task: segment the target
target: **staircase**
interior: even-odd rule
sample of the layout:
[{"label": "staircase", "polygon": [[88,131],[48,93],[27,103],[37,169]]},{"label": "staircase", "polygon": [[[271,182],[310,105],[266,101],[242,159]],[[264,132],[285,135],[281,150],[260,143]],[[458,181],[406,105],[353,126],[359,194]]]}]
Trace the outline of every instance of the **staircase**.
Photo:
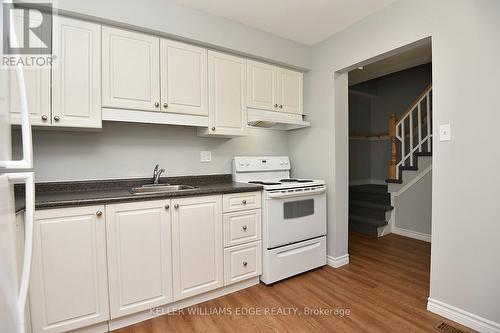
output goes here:
[{"label": "staircase", "polygon": [[386,181],[387,185],[369,185],[349,186],[349,230],[375,237],[380,237],[392,231],[391,215],[394,208],[391,204],[391,193],[405,190],[405,188],[412,186],[414,179],[418,180],[421,176],[429,171],[432,167],[432,86],[428,86],[403,114],[397,119],[396,114],[392,114],[389,125],[389,135],[391,142],[391,160],[389,168],[389,176]]},{"label": "staircase", "polygon": [[367,185],[349,186],[349,230],[375,237],[379,237],[384,235],[390,231],[389,225],[390,213],[393,208],[390,204],[391,200],[387,185],[378,185],[369,184]]}]

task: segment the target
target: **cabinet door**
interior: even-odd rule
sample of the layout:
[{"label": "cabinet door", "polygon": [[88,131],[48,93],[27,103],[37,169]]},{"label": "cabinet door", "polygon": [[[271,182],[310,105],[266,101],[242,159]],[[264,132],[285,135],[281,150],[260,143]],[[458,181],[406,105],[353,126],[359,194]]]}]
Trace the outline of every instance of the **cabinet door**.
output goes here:
[{"label": "cabinet door", "polygon": [[278,111],[277,96],[277,68],[274,66],[249,60],[247,62],[247,106],[252,108],[265,109],[274,111]]},{"label": "cabinet door", "polygon": [[63,332],[109,320],[106,256],[105,223],[104,206],[89,206],[84,207],[56,209],[36,211],[35,216],[32,273],[30,287],[30,301],[33,332]]},{"label": "cabinet door", "polygon": [[247,135],[246,101],[246,60],[241,58],[217,52],[209,51],[208,57],[209,79],[209,133],[220,135]]},{"label": "cabinet door", "polygon": [[53,52],[57,57],[52,68],[52,114],[54,126],[97,128],[102,128],[101,109],[101,25],[58,16],[54,19],[53,42]]},{"label": "cabinet door", "polygon": [[303,73],[289,70],[285,69],[279,69],[279,90],[280,94],[279,103],[279,110],[284,112],[302,114],[303,112]]},{"label": "cabinet door", "polygon": [[208,196],[206,197],[199,197],[176,199],[172,200],[173,207],[172,216],[172,231],[174,300],[178,300],[206,292],[223,286],[223,252],[222,229],[222,203],[221,196]]},{"label": "cabinet door", "polygon": [[111,319],[172,302],[171,236],[171,226],[169,206],[170,200],[160,200],[107,205],[106,212],[107,248]]},{"label": "cabinet door", "polygon": [[[25,66],[23,69],[26,90],[28,110],[30,115],[30,121],[31,125],[47,126],[51,124],[50,85],[50,66],[43,67],[35,66]],[[11,124],[21,124],[21,110],[20,97],[17,80],[14,69],[10,69],[10,88],[11,94],[10,98],[11,120]],[[13,11],[12,20],[12,24],[18,33],[23,31],[23,15],[24,11]],[[37,15],[30,15],[30,26],[40,26],[42,18]],[[31,45],[41,47],[43,43],[37,37],[36,40],[30,40]],[[17,45],[22,45],[23,34],[19,33],[16,35],[18,41]]]},{"label": "cabinet door", "polygon": [[103,107],[156,111],[160,111],[159,54],[159,38],[152,36],[134,32],[103,26],[102,31],[102,101]]},{"label": "cabinet door", "polygon": [[206,49],[183,43],[162,39],[161,42],[161,86],[162,110],[175,113],[199,115],[208,115],[207,90],[207,51]]}]

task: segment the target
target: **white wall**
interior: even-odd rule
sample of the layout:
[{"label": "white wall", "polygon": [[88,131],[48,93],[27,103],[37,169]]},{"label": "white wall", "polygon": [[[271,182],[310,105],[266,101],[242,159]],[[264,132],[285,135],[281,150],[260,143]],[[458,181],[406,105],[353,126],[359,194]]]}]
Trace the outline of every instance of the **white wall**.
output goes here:
[{"label": "white wall", "polygon": [[[151,176],[155,164],[159,163],[166,171],[166,176],[208,174],[231,173],[231,158],[236,155],[288,155],[287,137],[282,131],[250,129],[248,137],[230,139],[197,137],[195,128],[189,127],[143,124],[114,123],[104,122],[103,132],[74,132],[35,130],[33,134],[34,150],[34,170],[36,174],[36,181],[48,181],[145,177]],[[15,158],[20,158],[20,131],[14,131]],[[212,152],[212,163],[200,162],[200,150],[208,150]]]},{"label": "white wall", "polygon": [[347,150],[346,137],[347,119],[346,94],[341,92],[348,89],[343,75],[337,76],[343,80],[334,80],[334,72],[365,63],[369,59],[424,38],[432,36],[434,104],[434,134],[439,124],[450,123],[453,141],[446,143],[434,142],[432,201],[432,255],[430,296],[431,298],[500,324],[500,266],[498,256],[500,252],[500,220],[497,207],[500,194],[500,174],[497,169],[500,164],[500,151],[496,137],[500,115],[498,104],[500,81],[500,1],[494,0],[400,0],[314,47],[312,55],[312,71],[306,75],[305,109],[311,121],[312,128],[290,134],[295,173],[326,179],[329,187],[328,204],[328,253],[336,258],[347,253]]},{"label": "white wall", "polygon": [[431,235],[431,224],[432,218],[431,214],[432,208],[432,171],[430,171],[399,195],[394,197],[395,227],[408,231],[412,231],[427,235]]},{"label": "white wall", "polygon": [[305,45],[275,36],[263,31],[254,29],[239,23],[178,4],[175,0],[151,0],[133,1],[111,0],[59,0],[55,2],[55,7],[59,9],[97,17],[159,31],[223,48],[252,55],[274,61],[306,69],[310,68],[310,47]]}]

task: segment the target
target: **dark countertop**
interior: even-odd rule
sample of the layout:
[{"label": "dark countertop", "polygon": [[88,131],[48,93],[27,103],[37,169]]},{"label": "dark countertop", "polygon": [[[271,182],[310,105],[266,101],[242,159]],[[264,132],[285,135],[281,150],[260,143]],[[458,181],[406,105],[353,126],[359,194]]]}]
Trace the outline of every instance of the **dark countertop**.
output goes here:
[{"label": "dark countertop", "polygon": [[[155,200],[187,196],[195,196],[243,192],[258,191],[262,190],[262,186],[251,184],[233,182],[230,174],[226,175],[189,176],[181,177],[166,177],[160,178],[160,183],[174,184],[184,184],[198,187],[195,189],[163,193],[143,194],[131,194],[130,188],[151,183],[151,178],[84,181],[36,183],[35,188],[35,209],[42,209],[101,204],[106,204],[131,201]],[[15,194],[16,212],[23,210],[25,206],[23,185],[16,186]]]}]

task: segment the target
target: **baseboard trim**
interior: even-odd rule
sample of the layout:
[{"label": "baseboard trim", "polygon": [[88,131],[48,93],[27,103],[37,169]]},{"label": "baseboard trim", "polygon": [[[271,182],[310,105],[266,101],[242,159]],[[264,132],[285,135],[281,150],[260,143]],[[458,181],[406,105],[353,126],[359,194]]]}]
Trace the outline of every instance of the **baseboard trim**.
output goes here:
[{"label": "baseboard trim", "polygon": [[334,268],[338,268],[342,266],[347,265],[349,262],[349,255],[347,254],[344,255],[339,257],[335,257],[327,255],[327,265],[328,265]]},{"label": "baseboard trim", "polygon": [[431,235],[415,231],[405,229],[394,226],[393,225],[392,232],[392,233],[403,236],[423,241],[431,243]]},{"label": "baseboard trim", "polygon": [[483,333],[500,333],[500,324],[484,318],[447,304],[443,302],[428,297],[427,310],[434,313],[451,320],[468,327]]}]

